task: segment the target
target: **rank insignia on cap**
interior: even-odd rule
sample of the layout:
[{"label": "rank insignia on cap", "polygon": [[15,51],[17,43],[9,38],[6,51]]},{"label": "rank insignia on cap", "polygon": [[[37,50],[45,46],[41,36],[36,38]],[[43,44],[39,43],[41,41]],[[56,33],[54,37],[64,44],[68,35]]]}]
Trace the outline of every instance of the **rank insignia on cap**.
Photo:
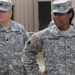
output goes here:
[{"label": "rank insignia on cap", "polygon": [[0,7],[1,6],[4,4],[0,3]]}]

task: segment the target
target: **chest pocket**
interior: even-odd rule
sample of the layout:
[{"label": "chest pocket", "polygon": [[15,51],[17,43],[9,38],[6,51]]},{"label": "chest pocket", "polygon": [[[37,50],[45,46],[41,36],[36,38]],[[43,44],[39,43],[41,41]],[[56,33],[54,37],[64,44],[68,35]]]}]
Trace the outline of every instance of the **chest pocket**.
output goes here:
[{"label": "chest pocket", "polygon": [[0,36],[0,48],[1,52],[3,50],[10,50],[8,51],[12,50],[17,51],[21,51],[23,49],[24,45],[24,41],[23,34],[21,32],[15,31],[16,32],[12,32],[8,33],[10,32],[6,33],[1,33]]},{"label": "chest pocket", "polygon": [[44,43],[43,48],[44,52],[50,56],[56,55],[54,56],[56,57],[57,56],[61,58],[65,56],[69,58],[70,57],[71,59],[71,55],[73,57],[75,57],[75,41],[74,43],[75,38],[74,37],[70,38],[67,38],[62,37],[58,38],[51,38],[53,39],[49,38],[44,39]]},{"label": "chest pocket", "polygon": [[11,37],[10,40],[11,41],[10,46],[12,46],[13,47],[15,51],[19,51],[23,50],[24,44],[24,39],[23,34],[19,32],[14,32],[16,33],[13,32],[11,36],[9,37]]},{"label": "chest pocket", "polygon": [[[64,38],[60,39],[59,38],[47,38],[43,40],[43,44],[45,45],[43,46],[44,48],[51,49],[52,47],[53,49],[57,49],[57,47],[59,48],[59,47],[64,47],[64,40],[65,40]],[[58,46],[60,46],[58,47]]]}]

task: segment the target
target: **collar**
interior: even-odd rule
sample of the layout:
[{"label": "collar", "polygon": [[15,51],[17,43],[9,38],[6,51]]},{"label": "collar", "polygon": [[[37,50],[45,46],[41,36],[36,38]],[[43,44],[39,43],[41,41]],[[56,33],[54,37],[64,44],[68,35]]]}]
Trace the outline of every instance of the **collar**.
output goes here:
[{"label": "collar", "polygon": [[75,36],[75,26],[70,25],[70,28],[68,30],[64,31],[60,31],[56,25],[53,25],[53,26],[49,28],[49,31],[55,35],[56,36],[63,36],[68,37]]},{"label": "collar", "polygon": [[4,30],[1,26],[0,29],[0,31],[12,32],[13,31],[20,31],[18,24],[20,24],[16,22],[11,20],[10,24],[8,28]]}]

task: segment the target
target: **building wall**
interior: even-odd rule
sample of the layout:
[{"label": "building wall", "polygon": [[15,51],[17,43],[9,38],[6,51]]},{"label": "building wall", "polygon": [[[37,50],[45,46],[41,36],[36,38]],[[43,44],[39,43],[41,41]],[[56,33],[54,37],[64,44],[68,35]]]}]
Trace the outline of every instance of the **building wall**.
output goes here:
[{"label": "building wall", "polygon": [[33,0],[12,0],[14,7],[14,20],[22,24],[23,24],[27,31],[34,31],[33,26]]},{"label": "building wall", "polygon": [[[34,0],[34,28],[35,30],[33,31],[39,31],[40,22],[39,21],[39,2],[50,2],[48,1],[52,2],[52,0]],[[45,9],[44,11],[46,11]],[[51,8],[52,10],[52,7]],[[52,15],[51,14],[51,16],[52,16]]]},{"label": "building wall", "polygon": [[[75,13],[75,0],[72,0],[73,8]],[[75,25],[75,18],[74,16],[73,22]],[[74,15],[75,15],[75,14],[74,13]]]},{"label": "building wall", "polygon": [[[39,13],[38,8],[38,2],[45,1],[51,1],[51,2],[54,0],[12,0],[14,7],[14,20],[24,25],[25,29],[29,32],[35,32],[39,30],[39,17],[37,16],[39,15],[38,11]],[[72,0],[73,2],[73,7],[75,11],[75,4],[74,0]],[[73,20],[73,23],[75,23],[75,17]],[[52,10],[52,7],[51,8]],[[52,16],[52,15],[51,14],[51,16]]]}]

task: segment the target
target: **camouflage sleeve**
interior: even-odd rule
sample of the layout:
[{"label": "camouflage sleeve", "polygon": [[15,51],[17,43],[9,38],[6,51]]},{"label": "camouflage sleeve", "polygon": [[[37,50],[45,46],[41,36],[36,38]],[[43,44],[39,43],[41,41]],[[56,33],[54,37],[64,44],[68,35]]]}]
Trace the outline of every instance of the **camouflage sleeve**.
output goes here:
[{"label": "camouflage sleeve", "polygon": [[32,74],[33,75],[40,75],[40,72],[39,67],[36,60],[36,54],[41,51],[42,45],[42,40],[35,35],[32,35],[27,42],[23,51],[23,56],[22,60],[27,70],[31,72]]},{"label": "camouflage sleeve", "polygon": [[15,24],[19,30],[22,34],[23,38],[23,42],[24,46],[25,44],[29,38],[29,34],[28,33],[22,24],[20,24],[16,22],[15,23]]},{"label": "camouflage sleeve", "polygon": [[29,38],[29,35],[27,31],[23,28],[23,32],[24,44],[25,46],[25,44]]}]

